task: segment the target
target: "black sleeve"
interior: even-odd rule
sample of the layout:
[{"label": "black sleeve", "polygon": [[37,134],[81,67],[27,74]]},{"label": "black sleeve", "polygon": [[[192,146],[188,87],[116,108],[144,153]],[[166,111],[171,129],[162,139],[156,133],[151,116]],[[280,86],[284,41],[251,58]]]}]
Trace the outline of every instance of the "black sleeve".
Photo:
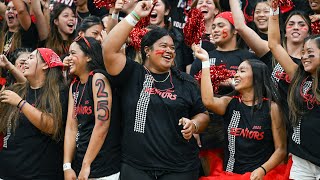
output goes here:
[{"label": "black sleeve", "polygon": [[184,62],[185,66],[187,66],[193,63],[194,59],[193,53],[192,49],[183,42],[182,47],[183,45],[183,53],[184,57],[182,58],[184,58]]},{"label": "black sleeve", "polygon": [[22,34],[21,39],[21,47],[26,48],[31,48],[33,51],[38,46],[39,38],[38,32],[35,24],[33,23],[32,22],[28,30],[24,31],[21,27],[22,30],[21,31]]},{"label": "black sleeve", "polygon": [[192,64],[190,72],[190,74],[193,78],[194,76],[195,75],[201,70],[202,66],[201,61],[199,59],[195,59]]},{"label": "black sleeve", "polygon": [[192,117],[200,113],[202,113],[206,111],[206,109],[202,101],[200,93],[200,89],[197,85],[193,84],[190,83],[192,89],[191,90],[191,94],[193,105],[193,106],[190,112],[191,113],[190,116]]},{"label": "black sleeve", "polygon": [[108,14],[109,12],[109,10],[104,7],[99,9],[97,8],[96,7],[94,3],[93,4],[93,0],[88,0],[87,3],[87,4],[90,14],[100,17],[102,17]]},{"label": "black sleeve", "polygon": [[259,59],[266,64],[270,72],[272,72],[273,69],[272,64],[272,58],[273,56],[271,51],[268,52]]},{"label": "black sleeve", "polygon": [[65,122],[67,121],[68,105],[69,91],[68,92],[69,88],[65,87],[63,87],[60,91],[60,101],[62,109],[62,119],[65,126]]},{"label": "black sleeve", "polygon": [[128,81],[128,80],[132,75],[134,70],[139,70],[139,68],[143,68],[143,66],[132,60],[127,58],[126,60],[126,64],[122,71],[117,75],[115,76],[109,76],[110,78],[110,82],[113,88],[114,87],[121,87],[125,85]]}]

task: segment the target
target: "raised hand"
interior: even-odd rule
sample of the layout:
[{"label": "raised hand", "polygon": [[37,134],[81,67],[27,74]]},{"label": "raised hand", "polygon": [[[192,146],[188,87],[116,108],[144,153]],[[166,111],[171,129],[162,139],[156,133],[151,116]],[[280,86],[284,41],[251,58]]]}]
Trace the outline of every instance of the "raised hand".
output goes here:
[{"label": "raised hand", "polygon": [[200,47],[200,45],[193,44],[192,47],[192,49],[194,53],[195,57],[202,61],[207,61],[209,60],[209,56],[207,52],[207,51]]},{"label": "raised hand", "polygon": [[145,17],[149,15],[153,5],[152,6],[152,1],[142,1],[138,2],[134,9],[134,13],[135,11],[140,18],[141,18]]}]

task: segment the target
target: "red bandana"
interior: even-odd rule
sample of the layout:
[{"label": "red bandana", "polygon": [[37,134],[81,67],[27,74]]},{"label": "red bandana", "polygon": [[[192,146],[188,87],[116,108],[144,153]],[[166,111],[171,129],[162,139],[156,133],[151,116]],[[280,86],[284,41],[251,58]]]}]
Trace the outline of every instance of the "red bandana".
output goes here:
[{"label": "red bandana", "polygon": [[49,68],[58,67],[62,67],[64,66],[60,58],[53,50],[46,48],[37,48],[37,49],[39,52],[41,56],[49,67]]}]

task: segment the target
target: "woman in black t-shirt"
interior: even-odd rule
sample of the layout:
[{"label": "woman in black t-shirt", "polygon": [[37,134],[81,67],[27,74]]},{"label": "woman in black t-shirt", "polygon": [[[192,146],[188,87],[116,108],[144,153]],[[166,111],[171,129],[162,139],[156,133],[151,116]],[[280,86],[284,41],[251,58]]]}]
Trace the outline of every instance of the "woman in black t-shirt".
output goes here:
[{"label": "woman in black t-shirt", "polygon": [[283,120],[278,102],[279,98],[271,81],[267,66],[258,60],[252,59],[246,60],[239,65],[237,72],[234,77],[234,86],[239,95],[231,97],[230,96],[214,97],[210,76],[210,66],[208,53],[197,45],[192,46],[196,57],[202,61],[201,90],[202,100],[206,107],[210,110],[220,115],[224,115],[224,126],[227,142],[225,145],[224,170],[227,172],[231,172],[239,174],[243,174],[247,172],[252,172],[249,179],[261,179],[271,170],[281,163],[284,159],[286,155],[286,136],[285,125]]},{"label": "woman in black t-shirt", "polygon": [[70,73],[77,77],[72,83],[69,92],[69,98],[68,115],[65,135],[64,154],[64,171],[65,179],[80,179],[95,178],[118,179],[119,175],[121,154],[120,147],[120,120],[118,111],[119,109],[116,105],[118,101],[111,91],[111,87],[106,75],[105,68],[102,59],[102,51],[100,42],[90,37],[79,36],[71,45],[69,50],[70,66]]},{"label": "woman in black t-shirt", "polygon": [[320,110],[319,86],[320,50],[320,37],[319,35],[306,38],[303,46],[301,63],[298,65],[294,62],[285,50],[281,45],[279,39],[279,26],[278,28],[279,19],[277,15],[275,15],[270,17],[269,34],[269,45],[273,54],[281,65],[288,76],[288,79],[291,83],[288,94],[289,116],[289,121],[292,126],[291,133],[292,135],[289,142],[289,151],[294,155],[292,156],[293,164],[290,173],[290,178],[295,179],[318,178],[320,171],[320,154],[319,152],[320,144],[318,140],[320,132],[319,130],[320,122],[319,116]]},{"label": "woman in black t-shirt", "polygon": [[202,103],[198,87],[190,76],[172,67],[172,64],[175,57],[175,46],[173,40],[168,31],[162,28],[157,28],[148,32],[142,39],[141,46],[141,51],[143,62],[143,66],[125,57],[119,50],[140,17],[145,17],[150,13],[152,5],[150,1],[140,1],[129,15],[112,29],[103,43],[104,57],[105,66],[109,74],[113,76],[112,81],[121,93],[123,117],[122,156],[121,179],[125,180],[136,179],[142,180],[165,179],[179,179],[194,180],[198,179],[198,173],[199,163],[198,154],[199,150],[196,141],[192,135],[204,130],[208,121],[208,116]]},{"label": "woman in black t-shirt", "polygon": [[67,100],[67,95],[66,88],[62,73],[63,64],[58,56],[51,49],[43,48],[39,48],[32,52],[26,61],[24,67],[24,76],[29,80],[25,83],[17,83],[2,92],[0,96],[1,101],[0,108],[1,113],[0,122],[0,131],[5,133],[3,149],[0,153],[0,178],[7,179],[45,179],[52,180],[63,179],[63,172],[61,167],[62,161],[62,144],[64,124],[66,118]]}]

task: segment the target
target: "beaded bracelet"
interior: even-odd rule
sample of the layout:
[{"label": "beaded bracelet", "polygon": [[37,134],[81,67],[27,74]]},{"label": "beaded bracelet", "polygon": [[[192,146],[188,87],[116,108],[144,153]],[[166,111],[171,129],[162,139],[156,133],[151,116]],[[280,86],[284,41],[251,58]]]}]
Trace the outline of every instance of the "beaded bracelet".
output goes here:
[{"label": "beaded bracelet", "polygon": [[197,133],[199,129],[199,128],[198,124],[194,121],[192,120],[191,122],[194,124],[195,128],[195,132],[193,133]]}]

